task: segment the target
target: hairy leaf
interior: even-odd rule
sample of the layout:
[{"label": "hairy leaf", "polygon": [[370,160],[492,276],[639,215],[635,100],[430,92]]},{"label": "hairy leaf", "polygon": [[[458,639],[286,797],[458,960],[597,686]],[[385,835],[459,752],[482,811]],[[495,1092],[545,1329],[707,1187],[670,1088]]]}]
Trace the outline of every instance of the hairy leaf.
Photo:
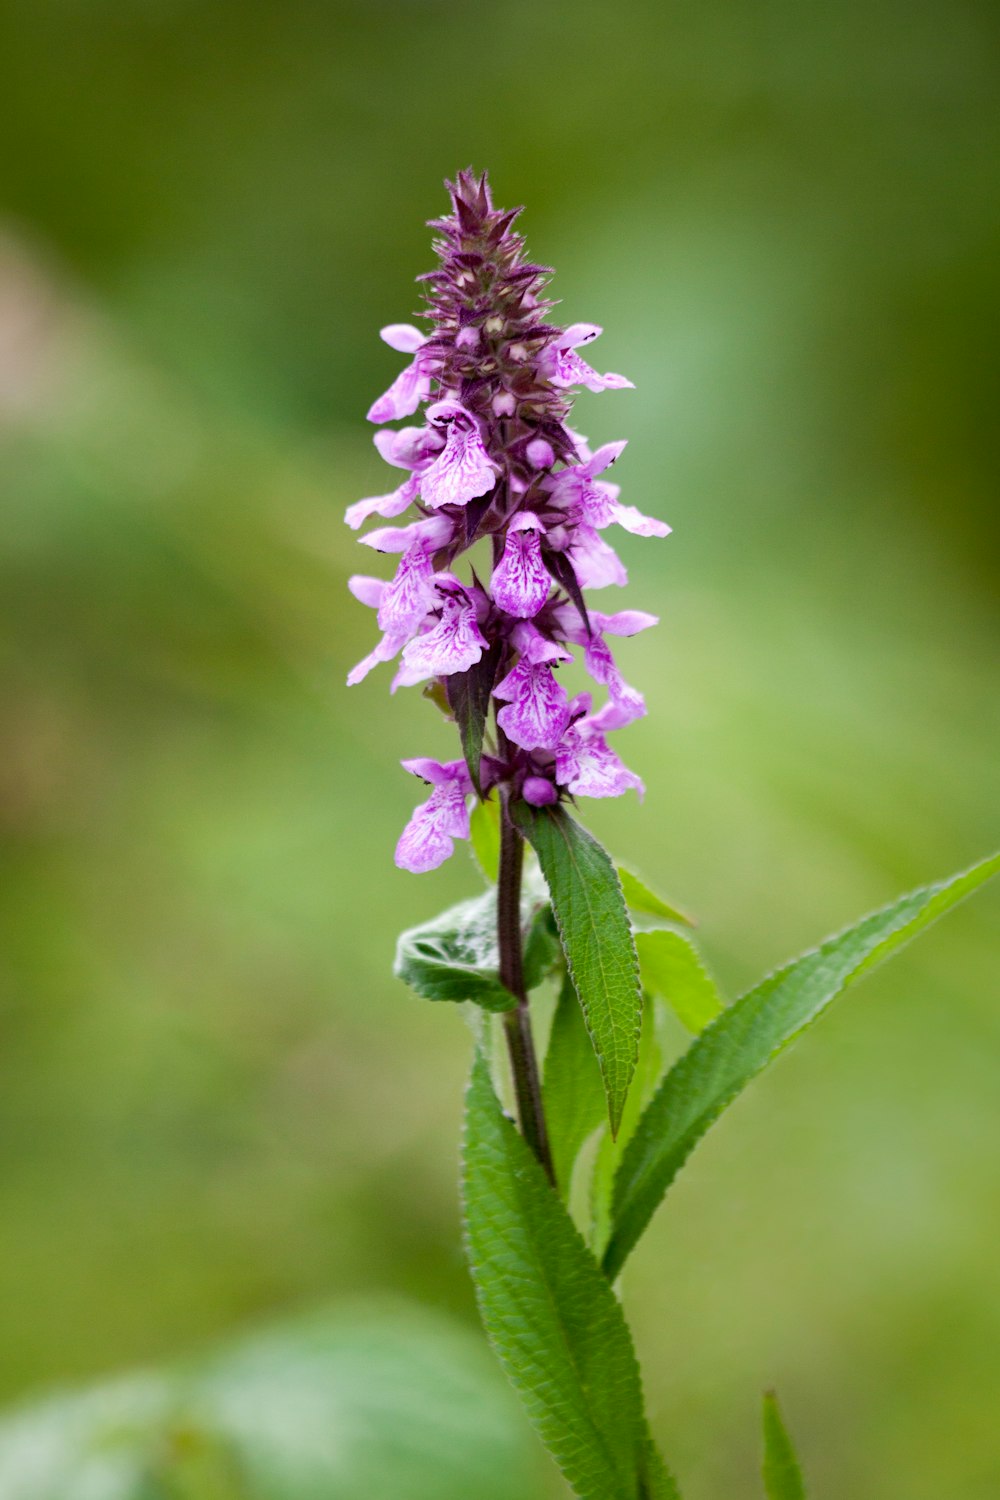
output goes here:
[{"label": "hairy leaf", "polygon": [[466,1243],[482,1319],[492,1343],[541,1438],[556,1459],[579,1500],[639,1500],[641,1477],[650,1465],[638,1367],[620,1305],[529,1148],[499,1107],[485,1062],[477,1055],[468,1092],[464,1152],[464,1190]]},{"label": "hairy leaf", "polygon": [[[476,898],[461,903],[428,922],[404,932],[399,938],[393,972],[426,1000],[460,1002],[470,1000],[490,1011],[501,1011],[511,1008],[517,1001],[500,982],[496,921],[496,893],[493,889]],[[545,978],[559,957],[559,946],[548,905],[535,897],[526,882],[521,911],[522,921],[527,928],[524,956],[525,985],[531,990]]]},{"label": "hairy leaf", "polygon": [[574,1163],[583,1144],[607,1117],[603,1082],[572,982],[568,974],[564,978],[552,1024],[545,1063],[543,1098],[557,1183],[564,1198],[568,1200]]},{"label": "hairy leaf", "polygon": [[765,1395],[763,1406],[763,1423],[764,1445],[763,1478],[767,1500],[807,1500],[804,1482],[794,1449],[782,1418],[775,1394],[771,1392]]},{"label": "hairy leaf", "polygon": [[485,726],[502,650],[502,643],[497,642],[467,671],[452,674],[445,680],[448,702],[458,724],[463,751],[475,791],[480,792],[480,766]]},{"label": "hairy leaf", "polygon": [[618,873],[626,903],[633,911],[692,927],[696,925],[694,919],[680,908],[660,897],[651,890],[639,876],[622,866],[618,866]]},{"label": "hairy leaf", "polygon": [[659,929],[654,931],[635,933],[635,940],[643,987],[666,1001],[686,1028],[697,1034],[717,1016],[723,1007],[717,988],[693,944],[685,935],[670,929]]},{"label": "hairy leaf", "polygon": [[689,1153],[726,1107],[757,1074],[825,1009],[844,989],[1000,870],[999,854],[946,881],[923,887],[868,917],[774,973],[730,1007],[700,1035],[666,1077],[646,1111],[626,1151],[615,1181],[612,1237],[603,1260],[607,1274],[614,1279]]},{"label": "hairy leaf", "polygon": [[514,821],[535,849],[549,890],[566,960],[603,1076],[612,1133],[617,1133],[637,1058],[642,1002],[635,946],[616,870],[604,848],[562,809],[536,809],[523,802],[513,808]]}]

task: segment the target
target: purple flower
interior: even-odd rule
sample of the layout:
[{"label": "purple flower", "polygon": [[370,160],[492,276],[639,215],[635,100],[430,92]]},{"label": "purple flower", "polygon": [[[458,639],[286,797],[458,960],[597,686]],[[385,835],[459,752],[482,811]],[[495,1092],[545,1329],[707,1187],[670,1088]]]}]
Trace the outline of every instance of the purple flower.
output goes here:
[{"label": "purple flower", "polygon": [[433,575],[432,548],[425,542],[417,540],[403,553],[393,579],[385,588],[378,605],[378,624],[382,630],[407,637],[416,631],[425,618],[435,598]]},{"label": "purple flower", "polygon": [[584,647],[584,663],[593,680],[609,689],[609,702],[593,720],[603,729],[619,728],[646,714],[647,709],[643,695],[626,683],[604,638],[604,633],[629,637],[658,623],[657,617],[642,611],[623,611],[611,616],[595,611],[590,612],[590,633],[583,629],[570,611],[564,608],[565,619],[560,624],[568,639]]},{"label": "purple flower", "polygon": [[627,445],[624,441],[605,444],[578,464],[557,474],[551,492],[554,503],[568,506],[573,516],[596,531],[616,523],[632,533],[644,536],[667,536],[671,529],[666,523],[643,515],[635,507],[622,505],[619,501],[620,486],[599,480],[595,477],[613,464]]},{"label": "purple flower", "polygon": [[397,636],[385,634],[371,652],[352,668],[347,677],[347,686],[353,686],[359,683],[377,666],[391,660],[396,656],[407,639],[405,635]]},{"label": "purple flower", "polygon": [[398,842],[395,854],[395,862],[399,868],[418,873],[437,868],[454,852],[454,838],[468,838],[470,831],[469,816],[466,799],[473,787],[464,761],[445,763],[423,758],[401,761],[404,768],[428,782],[433,788],[430,798],[415,809]]},{"label": "purple flower", "polygon": [[381,457],[393,466],[411,470],[418,470],[427,466],[439,453],[444,445],[444,436],[436,427],[422,426],[391,430],[384,430],[374,434],[373,442]]},{"label": "purple flower", "polygon": [[488,645],[478,626],[475,605],[459,584],[455,591],[444,593],[439,617],[429,630],[410,641],[403,651],[402,664],[392,687],[409,686],[432,677],[445,677],[467,670],[479,660]]},{"label": "purple flower", "polygon": [[521,652],[519,663],[493,688],[493,696],[507,705],[497,712],[497,722],[509,740],[523,749],[555,749],[570,721],[570,705],[565,689],[554,678],[551,662],[570,659],[570,652],[546,639],[532,626],[525,624],[515,628],[514,640]]},{"label": "purple flower", "polygon": [[614,660],[611,650],[599,634],[595,634],[586,644],[584,658],[587,670],[594,681],[608,688],[610,702],[613,707],[615,721],[613,725],[606,719],[602,721],[605,727],[621,727],[646,714],[647,710],[643,695],[626,683]]},{"label": "purple flower", "polygon": [[617,755],[607,745],[600,727],[584,717],[570,725],[556,750],[556,781],[574,795],[598,798],[620,796],[633,787],[642,796],[645,788],[640,778],[626,768]]},{"label": "purple flower", "polygon": [[[492,692],[495,728],[486,727],[481,764],[404,762],[432,785],[430,800],[417,809],[400,842],[396,861],[406,869],[432,869],[451,853],[453,838],[468,834],[467,798],[475,780],[491,796],[498,785],[540,808],[567,796],[612,796],[642,784],[608,746],[604,735],[645,713],[643,696],[624,679],[605,637],[632,635],[656,622],[654,617],[633,609],[606,614],[589,608],[580,591],[627,583],[625,566],[601,533],[613,524],[642,537],[667,535],[668,526],[621,502],[619,486],[605,476],[626,443],[606,443],[594,451],[569,422],[574,387],[598,391],[631,386],[624,376],[598,373],[578,351],[601,334],[597,325],[578,323],[563,329],[547,321],[554,305],[547,295],[548,268],[529,261],[512,212],[494,209],[486,179],[464,171],[450,187],[451,213],[432,222],[439,265],[423,278],[427,330],[391,324],[381,336],[412,360],[368,413],[375,422],[398,421],[425,409],[414,425],[379,430],[373,440],[383,460],[406,473],[396,489],[351,504],[345,518],[356,531],[373,515],[394,522],[414,507],[408,522],[382,526],[359,539],[377,552],[400,554],[392,580],[358,576],[349,585],[357,598],[376,611],[382,637],[348,678],[357,683],[378,663],[403,655],[391,688],[431,681],[429,696],[460,718],[481,693]],[[554,669],[572,658],[571,645],[608,700],[593,714],[586,693],[571,703]],[[464,582],[457,572],[463,554],[482,541],[474,570]],[[483,574],[492,553],[492,578]]]},{"label": "purple flower", "polygon": [[542,526],[537,516],[530,512],[520,512],[510,523],[502,557],[493,574],[491,591],[494,602],[508,614],[516,618],[532,618],[544,607],[550,592],[552,580],[541,559],[541,540]]},{"label": "purple flower", "polygon": [[474,417],[455,401],[437,402],[428,410],[428,418],[440,429],[446,431],[445,449],[422,474],[420,480],[420,493],[424,503],[433,508],[449,505],[463,505],[493,489],[497,478],[497,467],[489,457]]},{"label": "purple flower", "polygon": [[617,554],[591,525],[581,524],[576,528],[569,552],[581,588],[602,588],[610,585],[625,586],[628,581],[627,571]]},{"label": "purple flower", "polygon": [[383,495],[362,499],[349,506],[345,513],[345,523],[356,531],[374,513],[386,518],[393,518],[399,515],[411,505],[419,492],[419,481],[414,474],[394,491]]},{"label": "purple flower", "polygon": [[414,353],[415,357],[388,389],[369,409],[368,418],[371,422],[381,423],[412,415],[422,401],[427,399],[431,385],[431,369],[426,358],[419,353],[426,341],[425,336],[409,325],[395,324],[381,329],[380,337],[391,347],[401,352]]},{"label": "purple flower", "polygon": [[565,689],[555,680],[551,667],[546,663],[535,664],[522,660],[493,690],[494,696],[507,704],[497,712],[497,722],[509,740],[524,749],[555,749],[569,721],[569,703]]},{"label": "purple flower", "polygon": [[572,325],[559,335],[558,339],[547,348],[543,357],[543,370],[554,385],[566,387],[583,386],[595,393],[608,389],[634,388],[634,384],[623,376],[610,373],[601,376],[574,351],[578,346],[592,342],[603,330],[597,325],[580,323]]}]

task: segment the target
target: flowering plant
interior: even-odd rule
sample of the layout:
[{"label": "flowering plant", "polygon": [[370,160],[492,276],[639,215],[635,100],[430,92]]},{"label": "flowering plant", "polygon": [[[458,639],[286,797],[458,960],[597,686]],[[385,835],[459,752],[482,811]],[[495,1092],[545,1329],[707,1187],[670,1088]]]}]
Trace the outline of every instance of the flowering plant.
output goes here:
[{"label": "flowering plant", "polygon": [[[392,580],[363,575],[349,581],[354,596],[376,611],[381,638],[347,678],[351,684],[399,657],[391,687],[419,685],[457,727],[461,754],[446,762],[419,757],[401,763],[431,789],[398,839],[396,863],[416,873],[436,868],[470,835],[491,888],[400,938],[396,970],[423,998],[471,1003],[477,1021],[475,1060],[467,1100],[464,1160],[465,1240],[485,1328],[538,1431],[581,1500],[654,1500],[679,1494],[649,1435],[634,1350],[613,1283],[697,1140],[741,1090],[846,987],[1000,868],[1000,856],[909,895],[796,959],[726,1007],[692,941],[690,919],[609,856],[568,810],[582,797],[613,797],[644,788],[607,739],[646,712],[643,696],[622,677],[607,638],[630,637],[658,623],[643,610],[597,611],[587,592],[628,582],[624,566],[603,533],[615,524],[640,537],[665,537],[670,527],[621,501],[619,486],[605,477],[626,443],[591,447],[569,424],[573,392],[630,388],[625,376],[599,372],[579,353],[602,332],[595,324],[552,324],[547,268],[529,261],[512,212],[494,209],[486,179],[467,170],[450,185],[451,213],[433,222],[439,266],[423,277],[427,331],[394,323],[381,336],[411,361],[369,411],[380,456],[407,475],[394,491],[352,504],[345,519],[356,530],[374,515],[392,523],[412,508],[416,519],[368,531],[362,543],[400,558]],[[805,1490],[773,1396],[765,1400],[765,1487],[772,1500],[795,1500]],[[670,1006],[695,1040],[665,1072],[654,1022],[660,1005]],[[543,1073],[536,1056],[530,996],[549,985],[556,994]],[[604,700],[597,708],[589,691],[570,697],[557,673],[575,652]],[[493,1041],[498,1029],[505,1039],[519,1131],[501,1108],[506,1085]],[[412,417],[423,407],[422,426],[380,426]],[[455,569],[470,550],[476,554],[462,577]]]}]

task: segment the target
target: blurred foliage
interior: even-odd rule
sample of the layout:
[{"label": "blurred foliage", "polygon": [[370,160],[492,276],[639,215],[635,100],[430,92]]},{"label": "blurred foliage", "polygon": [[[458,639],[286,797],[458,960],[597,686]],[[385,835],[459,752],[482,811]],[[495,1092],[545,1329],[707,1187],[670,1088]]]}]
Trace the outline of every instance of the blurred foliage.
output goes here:
[{"label": "blurred foliage", "polygon": [[[623,666],[652,704],[621,749],[649,786],[647,801],[586,810],[612,850],[698,913],[709,961],[727,991],[899,891],[969,863],[998,841],[997,348],[1000,344],[997,16],[984,0],[850,0],[806,9],[788,1],[446,6],[438,0],[194,4],[189,0],[0,0],[0,607],[2,871],[0,875],[0,1392],[10,1399],[43,1385],[176,1355],[207,1336],[308,1296],[389,1288],[473,1316],[458,1240],[455,1153],[469,1038],[448,1007],[420,1005],[389,974],[395,933],[480,888],[471,860],[418,880],[393,869],[390,852],[414,797],[398,757],[445,751],[451,734],[417,693],[389,698],[384,674],[347,694],[342,677],[371,644],[371,620],[342,587],[359,554],[339,521],[347,502],[385,486],[362,415],[395,370],[376,328],[409,315],[443,176],[468,161],[491,168],[499,202],[523,201],[532,252],[555,267],[567,317],[604,323],[603,363],[636,379],[636,393],[581,398],[578,422],[595,440],[631,436],[618,472],[629,499],[675,525],[663,546],[624,544],[636,605],[663,613],[662,628],[622,647]],[[755,1495],[757,1392],[777,1383],[816,1494],[992,1500],[1000,1487],[997,1243],[997,894],[987,892],[804,1042],[708,1140],[631,1266],[627,1283],[656,1431],[691,1500]]]},{"label": "blurred foliage", "polygon": [[480,1341],[444,1320],[401,1306],[316,1315],[243,1341],[228,1350],[164,1372],[124,1377],[80,1394],[51,1398],[0,1421],[0,1491],[6,1500],[354,1500],[363,1495],[401,1500],[520,1500],[537,1491],[537,1461],[513,1397]]}]

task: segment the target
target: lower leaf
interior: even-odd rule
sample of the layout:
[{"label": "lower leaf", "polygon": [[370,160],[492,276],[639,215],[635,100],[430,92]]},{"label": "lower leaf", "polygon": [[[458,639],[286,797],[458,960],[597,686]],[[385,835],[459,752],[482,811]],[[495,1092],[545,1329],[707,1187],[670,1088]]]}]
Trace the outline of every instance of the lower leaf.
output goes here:
[{"label": "lower leaf", "polygon": [[464,1193],[466,1245],[483,1322],[497,1355],[522,1398],[530,1418],[580,1500],[641,1500],[642,1495],[674,1500],[652,1458],[642,1403],[639,1370],[620,1304],[539,1165],[497,1101],[485,1062],[477,1053],[468,1092],[464,1148]]}]

